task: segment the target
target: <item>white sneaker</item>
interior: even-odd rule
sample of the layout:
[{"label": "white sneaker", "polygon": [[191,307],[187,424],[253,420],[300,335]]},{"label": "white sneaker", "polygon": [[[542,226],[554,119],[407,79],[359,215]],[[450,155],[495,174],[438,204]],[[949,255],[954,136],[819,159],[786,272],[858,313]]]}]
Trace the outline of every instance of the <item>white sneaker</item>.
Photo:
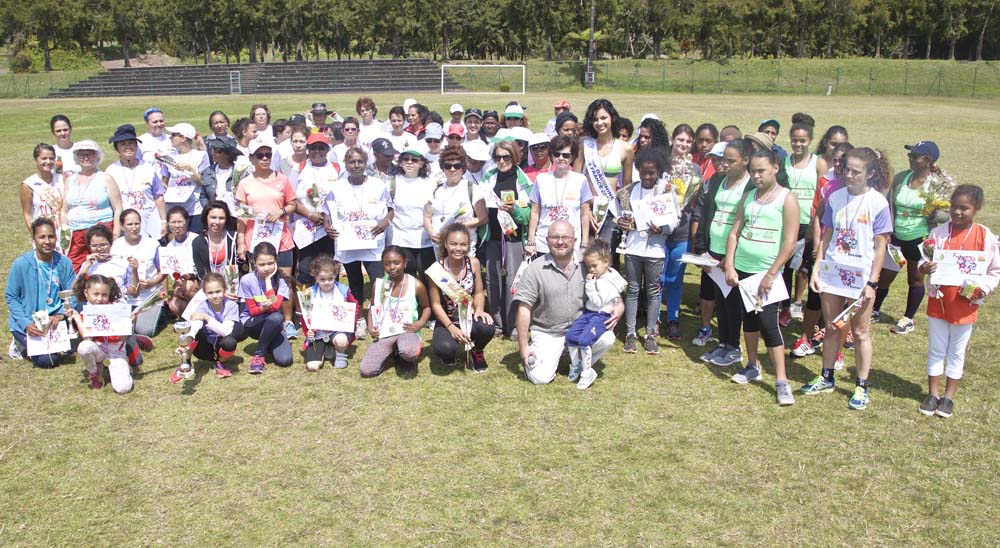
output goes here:
[{"label": "white sneaker", "polygon": [[795,400],[788,382],[777,382],[775,386],[777,401],[780,406],[794,405]]},{"label": "white sneaker", "polygon": [[12,339],[9,346],[8,351],[8,357],[14,360],[20,360],[24,359],[17,345],[15,340]]},{"label": "white sneaker", "polygon": [[581,390],[589,388],[594,382],[598,376],[595,370],[591,367],[586,369],[582,371],[579,381],[577,384],[577,388]]},{"label": "white sneaker", "polygon": [[804,319],[804,315],[802,303],[793,302],[790,306],[790,313],[793,320],[797,320],[801,321]]}]

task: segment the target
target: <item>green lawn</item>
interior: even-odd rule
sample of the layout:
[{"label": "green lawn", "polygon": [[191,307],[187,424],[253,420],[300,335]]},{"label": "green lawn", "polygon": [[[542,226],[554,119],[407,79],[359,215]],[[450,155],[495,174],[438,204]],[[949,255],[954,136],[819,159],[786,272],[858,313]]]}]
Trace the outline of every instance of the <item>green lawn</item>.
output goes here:
[{"label": "green lawn", "polygon": [[[847,410],[851,367],[837,375],[838,391],[778,408],[774,401],[773,371],[767,366],[763,385],[738,386],[727,381],[730,374],[692,360],[702,351],[687,344],[695,330],[696,275],[689,270],[683,313],[684,345],[667,344],[657,358],[623,355],[619,344],[598,366],[601,376],[590,391],[580,392],[560,375],[551,386],[533,386],[524,379],[513,342],[495,341],[486,352],[492,368],[484,375],[443,369],[427,347],[413,379],[390,370],[374,380],[360,380],[356,363],[368,344],[360,343],[347,370],[306,373],[300,356],[293,367],[250,377],[245,360],[229,380],[219,381],[201,364],[194,382],[170,385],[173,333],[162,332],[128,396],[88,389],[81,363],[68,363],[52,371],[34,370],[24,362],[0,361],[0,383],[8,389],[0,408],[0,544],[7,546],[368,546],[501,546],[826,545],[986,546],[1000,544],[995,498],[1000,467],[996,355],[1000,350],[997,302],[987,303],[969,349],[967,371],[952,420],[926,418],[915,411],[925,392],[926,329],[922,312],[915,333],[902,337],[889,334],[887,323],[876,326],[872,402],[866,412]],[[905,163],[903,144],[933,138],[942,148],[941,164],[963,181],[985,185],[988,205],[979,220],[1000,230],[1000,185],[980,175],[999,136],[997,101],[803,96],[699,96],[608,93],[623,115],[637,119],[646,111],[657,112],[669,125],[709,121],[752,129],[761,118],[809,111],[823,128],[836,122],[849,127],[853,144],[884,147],[898,169]],[[153,104],[165,110],[168,124],[187,120],[206,132],[208,112],[220,107],[234,119],[261,100],[282,116],[322,99],[346,115],[357,96],[226,97],[0,101],[0,152],[9,159],[0,168],[12,198],[0,205],[1,255],[4,266],[28,248],[14,189],[34,169],[29,152],[36,142],[49,140],[48,118],[59,111],[73,118],[75,136],[104,142],[120,122],[141,125],[141,111]],[[427,95],[416,97],[443,113],[451,103],[502,108],[507,98]],[[524,98],[533,127],[542,127],[558,94],[532,94]],[[820,357],[794,361],[788,372],[795,387],[818,373]],[[883,311],[893,322],[903,308],[904,284],[897,281]],[[564,95],[581,115],[593,94],[572,93]],[[375,95],[383,115],[404,96]]]}]

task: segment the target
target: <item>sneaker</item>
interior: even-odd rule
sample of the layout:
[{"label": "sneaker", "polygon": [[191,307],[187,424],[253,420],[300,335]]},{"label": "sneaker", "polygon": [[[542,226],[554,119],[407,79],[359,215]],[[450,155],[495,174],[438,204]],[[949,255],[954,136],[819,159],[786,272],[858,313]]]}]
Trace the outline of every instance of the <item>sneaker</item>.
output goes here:
[{"label": "sneaker", "polygon": [[901,335],[911,333],[914,329],[914,324],[913,320],[905,317],[901,317],[895,325],[890,328],[890,332]]},{"label": "sneaker", "polygon": [[918,410],[920,413],[926,416],[933,416],[938,408],[940,400],[937,396],[929,395],[927,397],[919,407]]},{"label": "sneaker", "polygon": [[249,374],[260,374],[264,372],[265,367],[266,363],[264,357],[259,355],[254,355],[251,360],[249,368]]},{"label": "sneaker", "polygon": [[347,368],[348,364],[348,355],[344,352],[336,352],[334,359],[334,369],[342,369]]},{"label": "sneaker", "polygon": [[718,355],[726,352],[729,348],[727,344],[721,343],[712,350],[701,355],[699,359],[706,363],[711,363],[712,359]]},{"label": "sneaker", "polygon": [[8,350],[8,357],[13,360],[22,360],[23,356],[14,339],[12,337]]},{"label": "sneaker", "polygon": [[692,341],[692,344],[696,346],[703,347],[707,345],[709,341],[715,340],[712,331],[711,327],[701,327],[698,331],[695,337]]},{"label": "sneaker", "polygon": [[825,338],[825,328],[817,330],[813,337],[810,339],[810,343],[815,350],[819,350],[823,346],[823,342]]},{"label": "sneaker", "polygon": [[657,343],[655,334],[650,334],[645,337],[644,342],[644,351],[649,355],[656,355],[660,353],[660,350]]},{"label": "sneaker", "polygon": [[469,354],[471,361],[471,367],[473,372],[480,373],[485,373],[489,369],[483,351],[473,348]]},{"label": "sneaker", "polygon": [[954,403],[951,399],[946,397],[942,397],[939,401],[937,407],[935,411],[936,415],[943,418],[950,418],[953,413],[953,407]]},{"label": "sneaker", "polygon": [[155,345],[153,341],[150,337],[143,335],[134,335],[135,339],[140,349],[144,352],[149,352],[153,350]]},{"label": "sneaker", "polygon": [[873,311],[871,315],[870,322],[872,324],[876,324],[880,322],[880,311],[876,310],[874,311]]},{"label": "sneaker", "polygon": [[842,351],[838,352],[835,360],[833,370],[838,371],[843,370],[845,364],[843,355]]},{"label": "sneaker", "polygon": [[675,320],[668,321],[668,329],[667,336],[668,340],[676,341],[681,339],[682,335],[680,326],[679,321]]},{"label": "sneaker", "polygon": [[742,353],[740,348],[728,347],[724,353],[719,353],[709,361],[712,364],[721,367],[725,367],[742,362]]},{"label": "sneaker", "polygon": [[[856,386],[854,390],[853,394],[848,403],[848,408],[855,410],[864,410],[867,406],[869,402],[869,396],[867,390],[860,386]],[[939,413],[940,411],[940,403],[939,405]]]},{"label": "sneaker", "polygon": [[297,329],[294,324],[290,321],[286,321],[283,325],[283,333],[286,339],[291,340],[297,339]]},{"label": "sneaker", "polygon": [[581,372],[580,378],[577,384],[577,388],[581,390],[589,388],[595,381],[598,375],[595,370],[591,367]]},{"label": "sneaker", "polygon": [[582,365],[579,363],[575,363],[571,362],[570,364],[568,376],[567,378],[569,381],[574,383],[578,381],[582,371]]},{"label": "sneaker", "polygon": [[752,382],[760,381],[762,378],[761,372],[756,364],[746,364],[748,365],[731,377],[732,382],[739,384],[745,384]]},{"label": "sneaker", "polygon": [[782,308],[779,313],[779,317],[778,322],[780,327],[786,327],[791,324],[792,317],[789,308]]},{"label": "sneaker", "polygon": [[824,379],[821,375],[817,375],[813,380],[801,387],[799,391],[804,395],[814,395],[827,392],[832,392],[835,387],[835,383]]},{"label": "sneaker", "polygon": [[847,329],[844,339],[844,344],[843,342],[844,349],[850,350],[854,351],[855,343],[853,334],[853,330]]},{"label": "sneaker", "polygon": [[631,333],[626,336],[623,351],[626,353],[637,353],[637,337],[635,333]]},{"label": "sneaker", "polygon": [[367,329],[368,331],[367,323],[365,318],[359,318],[356,322],[355,331],[355,335],[356,339],[362,340],[367,337]]},{"label": "sneaker", "polygon": [[803,307],[801,302],[792,302],[789,309],[791,319],[801,321],[804,319],[804,314]]},{"label": "sneaker", "polygon": [[222,362],[218,361],[214,364],[214,369],[216,373],[218,378],[227,378],[232,376],[232,372],[226,368]]},{"label": "sneaker", "polygon": [[790,385],[785,381],[776,382],[775,386],[777,401],[780,406],[794,405],[795,401]]},{"label": "sneaker", "polygon": [[795,343],[791,352],[791,355],[795,357],[804,357],[810,355],[815,354],[815,349],[805,337],[801,336]]},{"label": "sneaker", "polygon": [[93,389],[98,390],[102,388],[104,384],[100,373],[94,373],[89,375],[90,384],[90,388]]}]

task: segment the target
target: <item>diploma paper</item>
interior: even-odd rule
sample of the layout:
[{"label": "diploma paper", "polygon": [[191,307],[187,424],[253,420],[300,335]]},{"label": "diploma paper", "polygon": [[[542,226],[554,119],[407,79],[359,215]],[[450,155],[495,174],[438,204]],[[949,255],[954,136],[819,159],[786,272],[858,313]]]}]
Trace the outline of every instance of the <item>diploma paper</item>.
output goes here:
[{"label": "diploma paper", "polygon": [[321,224],[315,224],[307,219],[299,219],[295,221],[293,231],[293,240],[297,248],[302,249],[311,245],[326,235],[326,231]]},{"label": "diploma paper", "polygon": [[335,302],[313,299],[309,326],[314,331],[340,332],[353,333],[355,329],[355,317],[357,304],[348,302]]},{"label": "diploma paper", "polygon": [[859,266],[848,265],[825,259],[818,262],[816,266],[819,270],[819,280],[822,292],[841,296],[851,299],[858,299],[871,273]]},{"label": "diploma paper", "polygon": [[280,244],[284,223],[280,221],[271,223],[260,220],[254,220],[253,225],[253,230],[250,245],[250,252],[260,243],[265,242],[271,243],[276,250],[280,250]]},{"label": "diploma paper", "polygon": [[174,273],[183,274],[195,273],[192,253],[190,248],[170,246],[159,247],[160,270],[162,274],[171,275]]},{"label": "diploma paper", "polygon": [[725,299],[728,295],[733,288],[726,283],[725,272],[716,265],[711,267],[708,273],[710,278],[720,289]]},{"label": "diploma paper", "polygon": [[939,286],[962,286],[966,280],[977,280],[987,272],[987,254],[983,251],[935,250],[933,254],[933,261],[937,264],[936,269],[930,276],[930,283]]},{"label": "diploma paper", "polygon": [[349,251],[356,250],[373,249],[377,248],[377,236],[372,234],[371,230],[374,224],[371,220],[362,220],[360,221],[347,221],[340,223],[340,226],[336,243],[338,251]]},{"label": "diploma paper", "polygon": [[762,300],[758,296],[760,284],[765,274],[763,272],[744,279],[739,282],[739,287],[744,306],[747,312],[754,312],[757,308],[761,308],[769,304],[781,301],[789,298],[788,290],[785,286],[783,279],[779,276],[775,278],[771,288],[767,294]]},{"label": "diploma paper", "polygon": [[59,322],[52,331],[41,337],[27,336],[26,341],[27,353],[29,357],[66,352],[71,349],[71,341],[66,322]]},{"label": "diploma paper", "polygon": [[647,230],[651,222],[653,226],[661,227],[669,226],[673,227],[679,224],[679,217],[675,194],[671,192],[650,197],[645,200],[636,202],[633,206],[636,225],[636,230]]},{"label": "diploma paper", "polygon": [[127,336],[132,334],[133,327],[131,317],[131,307],[127,302],[101,305],[84,305],[82,310],[83,324],[83,336],[87,338],[115,336]]},{"label": "diploma paper", "polygon": [[168,203],[186,203],[195,190],[195,183],[189,179],[185,179],[178,181],[171,180],[164,194],[164,201]]}]

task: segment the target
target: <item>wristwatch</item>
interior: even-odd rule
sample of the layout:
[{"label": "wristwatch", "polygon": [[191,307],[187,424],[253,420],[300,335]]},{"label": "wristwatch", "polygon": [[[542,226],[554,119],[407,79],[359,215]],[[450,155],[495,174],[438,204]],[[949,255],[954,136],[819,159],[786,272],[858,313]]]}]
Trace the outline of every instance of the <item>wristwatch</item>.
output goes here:
[{"label": "wristwatch", "polygon": [[878,285],[879,285],[877,281],[869,281],[865,284],[868,286],[874,289],[878,289]]}]

